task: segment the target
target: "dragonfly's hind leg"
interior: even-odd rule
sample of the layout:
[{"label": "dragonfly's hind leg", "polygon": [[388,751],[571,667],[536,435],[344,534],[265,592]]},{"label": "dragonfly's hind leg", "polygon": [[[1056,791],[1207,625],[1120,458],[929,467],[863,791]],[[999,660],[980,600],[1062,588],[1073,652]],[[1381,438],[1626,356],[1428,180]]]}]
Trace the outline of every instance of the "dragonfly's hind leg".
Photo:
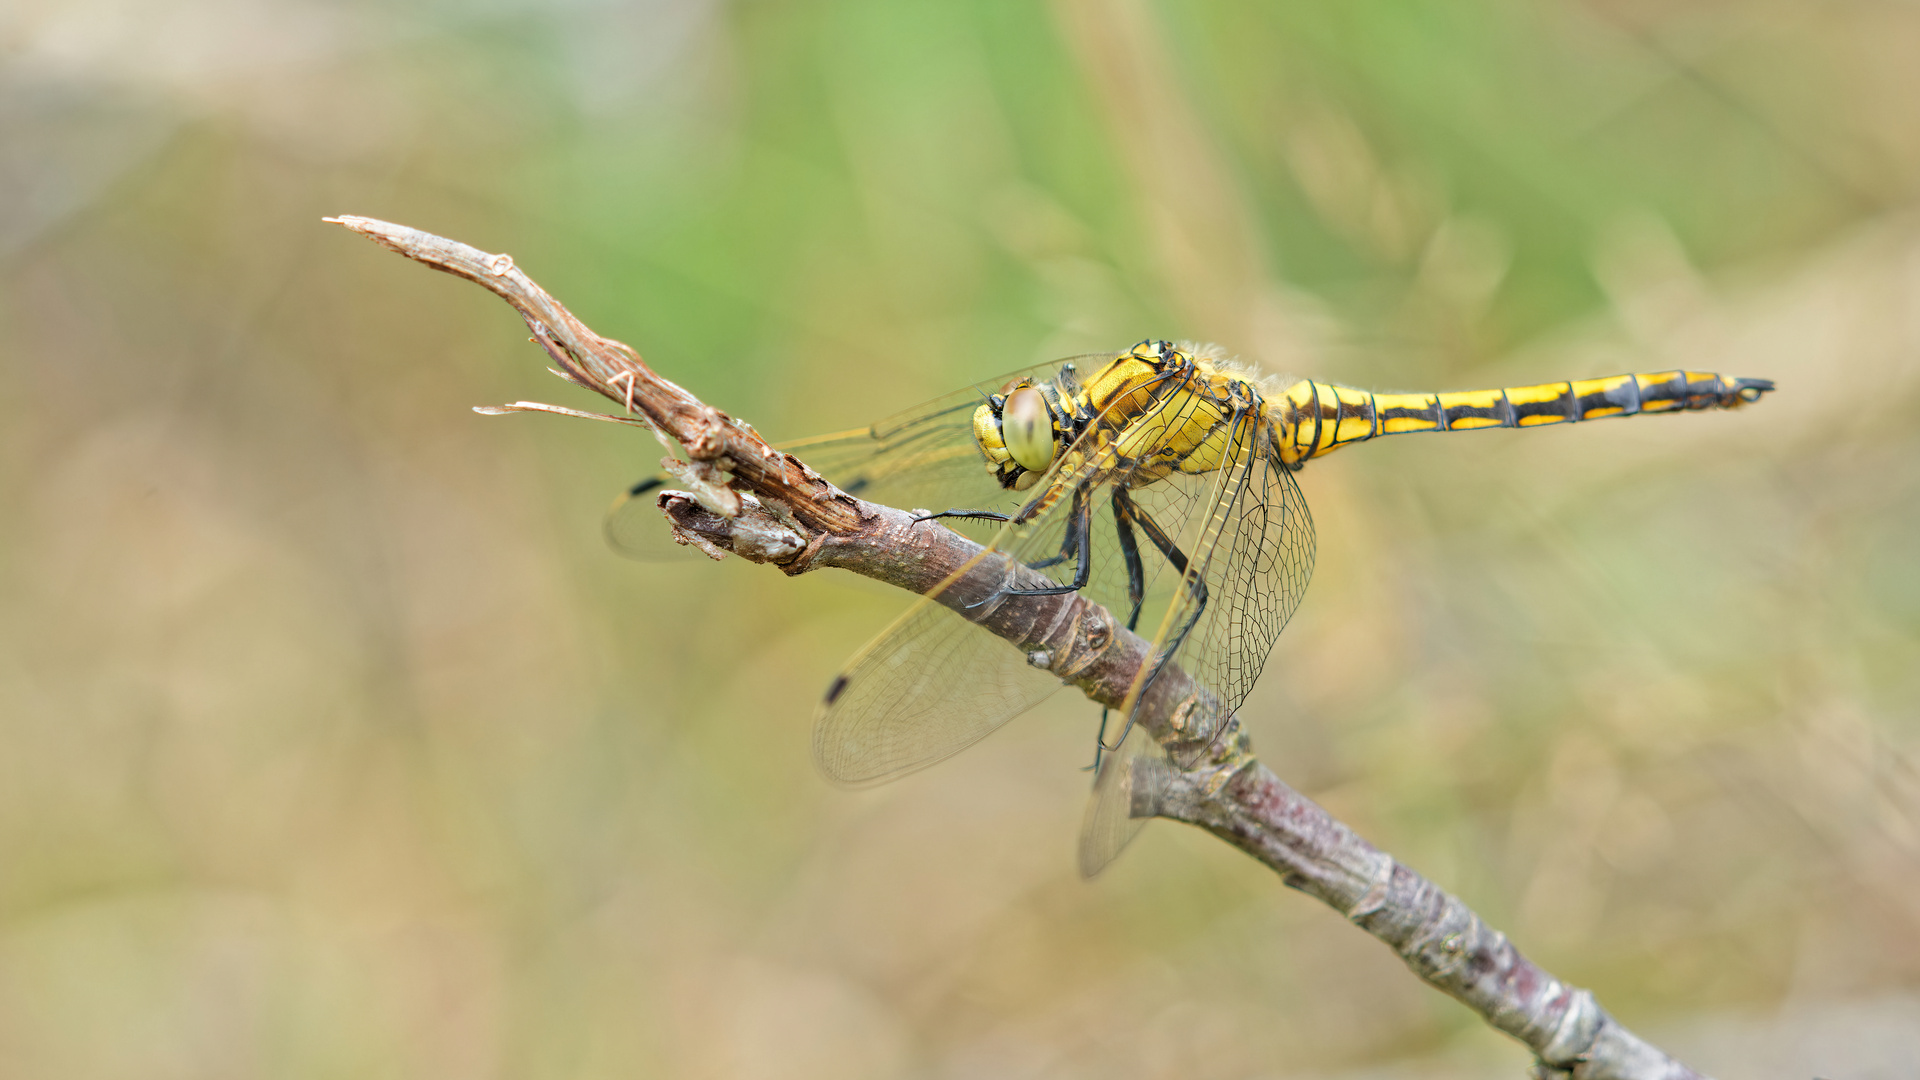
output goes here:
[{"label": "dragonfly's hind leg", "polygon": [[1125,487],[1116,487],[1111,501],[1115,519],[1117,537],[1127,572],[1127,594],[1131,609],[1126,624],[1128,631],[1136,631],[1145,595],[1145,573],[1133,527],[1135,508]]},{"label": "dragonfly's hind leg", "polygon": [[1096,747],[1091,765],[1083,767],[1082,771],[1091,772],[1097,777],[1104,755],[1108,750],[1105,741],[1105,734],[1108,724],[1111,708],[1103,707],[1101,712],[1100,723],[1096,738]]},{"label": "dragonfly's hind leg", "polygon": [[[1129,499],[1128,512],[1131,521],[1139,526],[1153,545],[1184,578],[1188,575],[1189,560],[1173,540],[1155,520]],[[1204,581],[1195,575],[1185,583],[1196,600],[1195,620],[1204,610],[1208,601],[1208,591]],[[1183,631],[1191,626],[1191,621]]]},{"label": "dragonfly's hind leg", "polygon": [[[1126,626],[1129,631],[1136,631],[1145,596],[1145,572],[1133,526],[1135,507],[1125,487],[1115,487],[1111,502],[1115,520],[1116,534],[1127,573],[1127,592],[1130,608]],[[1097,774],[1106,750],[1105,735],[1111,710],[1103,707],[1093,761],[1087,769]]]},{"label": "dragonfly's hind leg", "polygon": [[[1185,638],[1205,613],[1209,600],[1209,592],[1204,580],[1198,575],[1189,575],[1189,560],[1167,532],[1128,496],[1125,500],[1125,516],[1121,517],[1123,489],[1116,489],[1115,506],[1124,550],[1131,539],[1130,523],[1138,526],[1152,544],[1182,576],[1193,599],[1192,610],[1158,651],[1159,658],[1141,686],[1141,696],[1150,687],[1168,660],[1176,654]],[[1130,713],[1117,739],[1112,745],[1104,743],[1105,715],[1103,710],[1101,751],[1118,750],[1131,730],[1133,718]]]}]

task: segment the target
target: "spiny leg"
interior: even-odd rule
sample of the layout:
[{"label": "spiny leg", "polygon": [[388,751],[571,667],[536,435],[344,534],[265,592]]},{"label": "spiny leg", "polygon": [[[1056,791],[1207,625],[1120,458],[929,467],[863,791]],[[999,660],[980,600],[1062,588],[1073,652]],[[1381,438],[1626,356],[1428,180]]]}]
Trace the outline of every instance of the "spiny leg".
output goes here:
[{"label": "spiny leg", "polygon": [[1092,566],[1090,555],[1091,502],[1083,485],[1074,492],[1065,538],[1059,556],[1032,564],[1036,569],[1054,565],[1071,558],[1076,562],[1072,583],[1034,588],[1004,588],[999,595],[1034,596],[1059,595],[1081,591],[1088,583]]},{"label": "spiny leg", "polygon": [[[1054,556],[1027,564],[1031,569],[1041,570],[1051,568],[1085,553],[1084,548],[1087,537],[1084,529],[1077,537],[1073,524],[1082,516],[1082,506],[1087,494],[1084,487],[1076,487],[1069,511],[1069,526],[1063,538],[1059,552]],[[1081,566],[1087,561],[1082,557]]]},{"label": "spiny leg", "polygon": [[[1140,695],[1144,696],[1165,665],[1178,650],[1187,635],[1205,613],[1209,600],[1209,593],[1205,581],[1198,575],[1188,575],[1189,560],[1173,540],[1155,520],[1128,498],[1128,515],[1133,524],[1137,524],[1153,545],[1183,577],[1187,589],[1194,598],[1193,610],[1167,642],[1142,685]],[[1117,750],[1131,730],[1133,718],[1130,714],[1116,742],[1110,746],[1101,741],[1103,750]],[[1105,727],[1103,714],[1102,736]]]},{"label": "spiny leg", "polygon": [[1115,520],[1117,537],[1127,571],[1127,593],[1130,606],[1130,613],[1126,624],[1129,631],[1136,631],[1145,595],[1144,569],[1132,524],[1136,509],[1126,488],[1115,486],[1111,502]]},{"label": "spiny leg", "polygon": [[1083,767],[1082,771],[1093,773],[1097,782],[1098,774],[1106,749],[1104,737],[1108,722],[1110,709],[1104,706],[1101,712],[1100,725],[1096,738],[1096,749],[1093,761],[1090,766]]},{"label": "spiny leg", "polygon": [[[919,515],[913,518],[914,523],[952,518],[964,520],[986,521],[1003,523],[1014,520],[1013,516],[997,511],[953,508],[946,511]],[[1073,557],[1073,535],[1070,530],[1063,542],[1060,552],[1052,557],[1027,564],[1031,569],[1045,569],[1064,562]],[[1081,496],[1076,492],[1076,507]]]},{"label": "spiny leg", "polygon": [[1048,596],[1078,592],[1088,584],[1091,571],[1090,546],[1090,513],[1091,501],[1087,496],[1087,486],[1081,485],[1073,495],[1065,534],[1059,555],[1030,564],[1033,569],[1042,569],[1072,559],[1076,561],[1074,579],[1068,584],[1033,588],[1005,587],[967,607],[977,608],[1007,596]]},{"label": "spiny leg", "polygon": [[946,511],[918,515],[913,518],[914,523],[951,518],[999,522],[1003,523],[1012,520],[1009,515],[997,511],[953,508]]},{"label": "spiny leg", "polygon": [[[1117,487],[1114,492],[1113,505],[1116,521],[1116,530],[1129,575],[1128,592],[1131,609],[1127,629],[1135,631],[1144,598],[1144,569],[1133,528],[1136,524],[1146,533],[1151,543],[1184,578],[1189,564],[1188,559],[1162,527],[1134,502],[1126,489]],[[1195,611],[1176,634],[1162,655],[1161,664],[1176,651],[1180,643],[1205,611],[1208,595],[1204,581],[1196,579],[1186,583],[1196,600]],[[1118,749],[1131,729],[1132,720],[1130,716],[1117,742],[1109,746],[1105,741],[1109,710],[1103,707],[1093,769],[1097,772],[1104,752]],[[1142,687],[1143,693],[1160,671],[1157,666]]]},{"label": "spiny leg", "polygon": [[[1116,534],[1127,572],[1127,592],[1130,610],[1126,625],[1129,632],[1136,631],[1144,600],[1145,586],[1145,573],[1132,523],[1134,507],[1126,488],[1116,485],[1111,502],[1115,520]],[[1105,747],[1104,738],[1110,710],[1103,707],[1093,763],[1089,768],[1097,774]]]}]

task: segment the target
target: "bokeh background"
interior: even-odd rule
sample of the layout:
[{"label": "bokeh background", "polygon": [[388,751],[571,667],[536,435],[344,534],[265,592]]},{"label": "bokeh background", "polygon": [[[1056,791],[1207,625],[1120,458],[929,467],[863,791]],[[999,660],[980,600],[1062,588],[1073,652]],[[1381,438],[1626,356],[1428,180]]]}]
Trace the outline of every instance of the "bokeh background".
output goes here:
[{"label": "bokeh background", "polygon": [[1162,822],[1093,884],[1072,869],[1094,711],[1063,696],[948,764],[871,793],[834,790],[808,764],[809,713],[830,674],[904,599],[739,563],[627,563],[601,543],[601,512],[660,452],[638,432],[548,417],[480,418],[469,406],[530,398],[597,407],[551,377],[505,305],[319,222],[342,211],[388,218],[508,253],[599,330],[775,438],[850,427],[1005,369],[1158,336],[1212,341],[1263,367],[1381,389],[1464,388],[1683,366],[1779,380],[1757,409],[1546,430],[1387,440],[1317,462],[1300,477],[1320,524],[1319,574],[1246,712],[1264,760],[1384,847],[1469,901],[1530,954],[1702,1069],[1749,1077],[1911,1076],[1920,1034],[1920,8],[1893,0],[1312,4],[879,0],[385,3],[280,0],[9,0],[0,15],[0,1067],[4,1077],[1518,1077],[1527,1055],[1409,975],[1383,948],[1210,837]]}]

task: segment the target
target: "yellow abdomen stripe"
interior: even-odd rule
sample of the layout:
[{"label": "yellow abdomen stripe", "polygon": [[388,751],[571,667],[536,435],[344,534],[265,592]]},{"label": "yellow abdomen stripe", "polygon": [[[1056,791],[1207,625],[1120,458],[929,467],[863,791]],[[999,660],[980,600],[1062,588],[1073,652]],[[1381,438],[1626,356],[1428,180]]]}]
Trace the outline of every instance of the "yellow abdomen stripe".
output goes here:
[{"label": "yellow abdomen stripe", "polygon": [[1287,388],[1270,410],[1281,429],[1282,458],[1290,465],[1379,435],[1501,427],[1532,427],[1617,416],[1714,408],[1733,408],[1756,401],[1775,386],[1770,380],[1740,378],[1690,371],[1630,374],[1499,389],[1417,394],[1381,394],[1304,379]]}]

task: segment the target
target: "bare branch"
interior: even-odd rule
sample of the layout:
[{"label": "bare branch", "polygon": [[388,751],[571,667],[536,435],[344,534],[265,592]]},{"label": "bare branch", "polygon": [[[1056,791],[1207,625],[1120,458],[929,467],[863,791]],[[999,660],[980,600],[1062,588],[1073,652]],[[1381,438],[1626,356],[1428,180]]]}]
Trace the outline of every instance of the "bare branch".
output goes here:
[{"label": "bare branch", "polygon": [[[481,284],[518,310],[563,377],[607,396],[660,437],[685,446],[690,461],[666,463],[691,490],[661,492],[659,503],[677,538],[718,557],[728,552],[796,574],[822,566],[839,567],[924,595],[944,584],[938,601],[1005,640],[1101,705],[1119,708],[1152,652],[1148,643],[1118,624],[1105,608],[1076,594],[1006,597],[1005,587],[1053,583],[945,527],[841,492],[795,457],[772,448],[752,429],[655,374],[630,346],[596,335],[514,265],[512,260],[407,227],[361,217],[328,218],[418,262]],[[1133,816],[1161,816],[1201,826],[1279,872],[1284,883],[1319,899],[1392,948],[1422,979],[1466,1004],[1490,1024],[1522,1041],[1535,1055],[1534,1075],[1545,1080],[1700,1080],[1700,1075],[1641,1040],[1608,1016],[1588,992],[1569,986],[1538,967],[1458,900],[1368,843],[1256,761],[1238,718],[1180,668],[1169,664],[1140,704],[1136,720],[1188,767],[1146,757],[1134,781]],[[546,411],[627,420],[524,402],[488,411]]]}]

